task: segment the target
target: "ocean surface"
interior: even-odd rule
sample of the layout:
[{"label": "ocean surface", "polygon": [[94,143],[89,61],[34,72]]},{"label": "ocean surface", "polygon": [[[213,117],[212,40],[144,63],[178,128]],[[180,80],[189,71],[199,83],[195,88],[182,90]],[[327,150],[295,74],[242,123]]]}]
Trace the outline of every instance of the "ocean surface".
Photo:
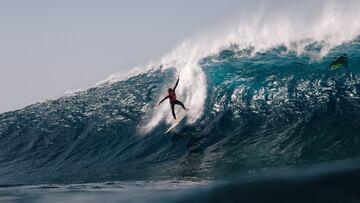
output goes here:
[{"label": "ocean surface", "polygon": [[[178,53],[188,51],[188,47],[179,47],[180,52],[173,52],[165,60],[119,79],[110,79],[94,87],[56,99],[34,104],[18,110],[0,114],[0,202],[225,202],[360,202],[360,38],[356,34],[339,42],[328,36],[324,40],[308,38],[281,43],[273,43],[262,47],[249,43],[244,45],[239,42],[225,44],[220,48],[204,54],[185,56]],[[155,107],[159,100],[166,95],[167,88],[173,86],[177,76],[181,76],[177,91],[178,97],[189,109],[187,116],[170,133],[165,133],[173,121],[167,100],[160,107]],[[348,59],[348,65],[332,71],[329,64],[345,53]],[[173,62],[176,57],[186,59]],[[180,113],[182,109],[177,107],[176,112]]]}]

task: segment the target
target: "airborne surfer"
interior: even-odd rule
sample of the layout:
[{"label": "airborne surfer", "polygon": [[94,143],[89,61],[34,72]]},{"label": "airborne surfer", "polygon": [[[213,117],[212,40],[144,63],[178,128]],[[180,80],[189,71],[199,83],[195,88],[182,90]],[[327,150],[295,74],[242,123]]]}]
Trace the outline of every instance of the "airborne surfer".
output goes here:
[{"label": "airborne surfer", "polygon": [[175,106],[176,104],[181,106],[184,110],[187,110],[184,105],[183,103],[178,100],[177,101],[175,90],[179,82],[179,76],[174,87],[172,88],[168,88],[168,95],[159,102],[157,106],[158,106],[164,101],[167,99],[169,99],[171,108],[172,114],[175,120],[176,120],[175,110]]}]

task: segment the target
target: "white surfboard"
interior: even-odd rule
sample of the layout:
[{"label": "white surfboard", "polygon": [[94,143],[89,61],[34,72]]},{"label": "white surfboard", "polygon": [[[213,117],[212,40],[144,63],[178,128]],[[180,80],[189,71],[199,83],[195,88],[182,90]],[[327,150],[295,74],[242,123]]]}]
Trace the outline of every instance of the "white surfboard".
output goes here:
[{"label": "white surfboard", "polygon": [[171,131],[185,118],[187,114],[187,111],[184,111],[178,115],[176,120],[173,121],[171,125],[168,129],[164,134],[165,134]]}]

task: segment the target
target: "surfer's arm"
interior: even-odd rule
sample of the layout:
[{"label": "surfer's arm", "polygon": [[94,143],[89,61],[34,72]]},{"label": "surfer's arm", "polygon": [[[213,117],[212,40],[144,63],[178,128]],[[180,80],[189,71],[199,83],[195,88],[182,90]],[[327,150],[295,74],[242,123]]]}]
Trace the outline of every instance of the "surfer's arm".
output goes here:
[{"label": "surfer's arm", "polygon": [[159,105],[164,101],[170,97],[168,96],[167,96],[161,100],[158,104]]},{"label": "surfer's arm", "polygon": [[175,90],[177,86],[179,81],[179,76],[173,89],[174,90]]}]

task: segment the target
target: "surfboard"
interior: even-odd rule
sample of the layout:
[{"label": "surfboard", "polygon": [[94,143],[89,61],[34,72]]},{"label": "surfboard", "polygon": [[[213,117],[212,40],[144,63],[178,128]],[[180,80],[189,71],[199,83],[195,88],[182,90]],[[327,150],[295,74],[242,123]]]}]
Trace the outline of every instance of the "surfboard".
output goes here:
[{"label": "surfboard", "polygon": [[336,70],[343,67],[345,65],[338,63],[334,64],[333,63],[330,67],[330,70]]},{"label": "surfboard", "polygon": [[173,121],[171,125],[168,129],[164,134],[166,134],[171,131],[185,118],[187,114],[187,111],[184,111],[178,115],[176,120]]}]

